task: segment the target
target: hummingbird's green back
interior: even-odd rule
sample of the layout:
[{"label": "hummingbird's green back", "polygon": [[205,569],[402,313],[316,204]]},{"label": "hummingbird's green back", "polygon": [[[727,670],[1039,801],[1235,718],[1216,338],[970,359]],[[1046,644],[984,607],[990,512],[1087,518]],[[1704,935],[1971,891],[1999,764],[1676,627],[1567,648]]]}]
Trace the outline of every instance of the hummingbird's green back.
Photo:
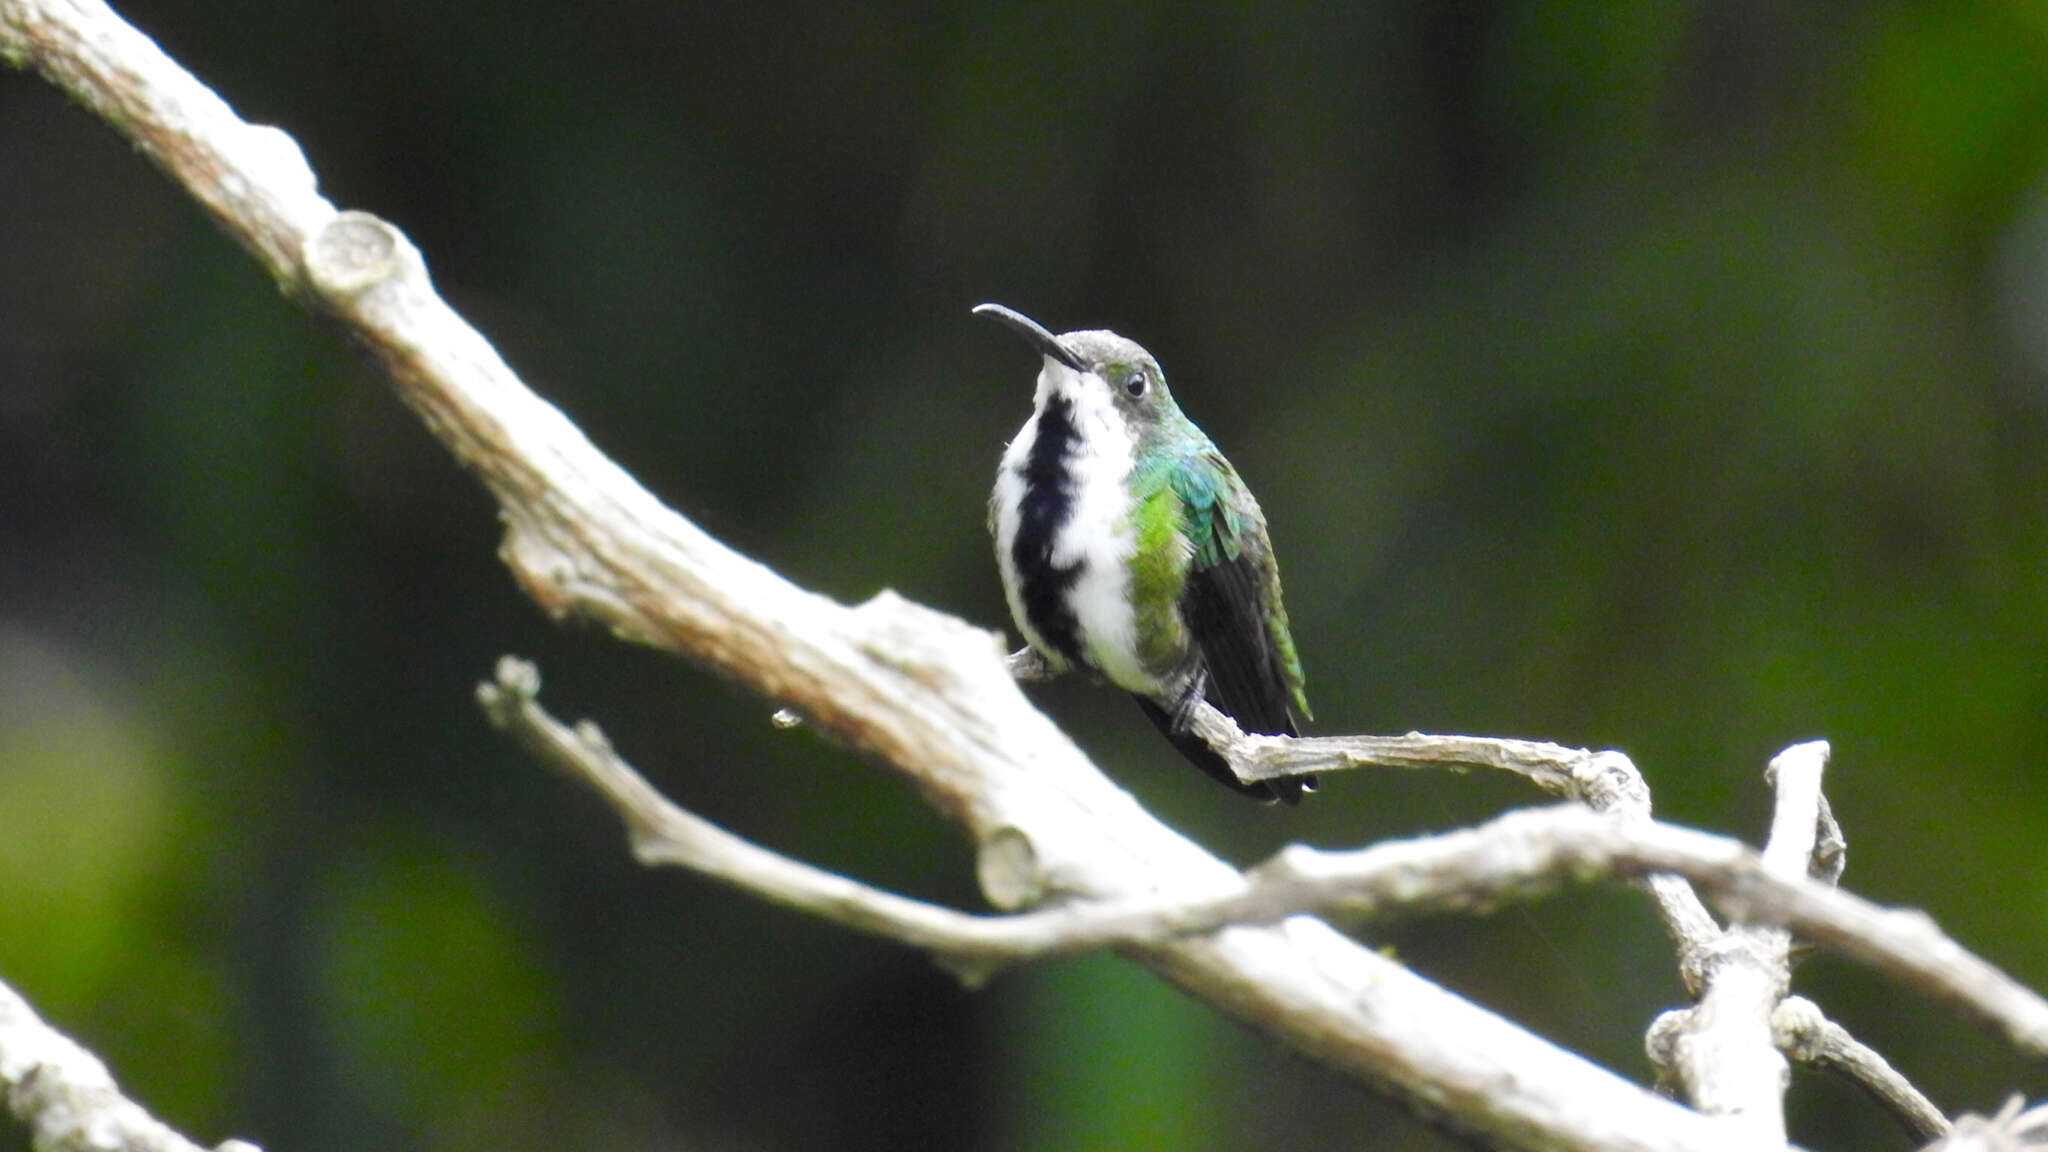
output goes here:
[{"label": "hummingbird's green back", "polygon": [[1219,705],[1249,730],[1293,734],[1296,730],[1287,712],[1289,704],[1304,718],[1312,717],[1305,695],[1305,680],[1282,599],[1280,578],[1261,509],[1230,463],[1185,417],[1180,420],[1196,442],[1161,467],[1164,485],[1179,506],[1179,527],[1187,560],[1179,610],[1200,649]]}]

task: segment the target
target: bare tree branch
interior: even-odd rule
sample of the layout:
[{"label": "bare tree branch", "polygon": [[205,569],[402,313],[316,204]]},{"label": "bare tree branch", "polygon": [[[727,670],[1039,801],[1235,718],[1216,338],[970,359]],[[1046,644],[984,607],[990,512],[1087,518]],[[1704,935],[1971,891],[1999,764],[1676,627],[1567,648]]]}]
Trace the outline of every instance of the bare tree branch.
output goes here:
[{"label": "bare tree branch", "polygon": [[1775,1044],[1792,1059],[1841,1075],[1864,1091],[1912,1135],[1924,1142],[1949,1133],[1951,1124],[1939,1110],[1877,1052],[1856,1040],[1848,1031],[1826,1017],[1816,1005],[1803,997],[1787,996],[1772,1015],[1771,1025]]},{"label": "bare tree branch", "polygon": [[[362,212],[336,213],[281,132],[247,124],[97,0],[0,0],[0,54],[34,67],[129,138],[190,192],[290,291],[330,313],[389,373],[401,397],[499,501],[507,531],[500,553],[527,594],[554,616],[592,619],[622,638],[686,654],[800,715],[824,733],[903,774],[979,845],[991,899],[1188,897],[1236,890],[1238,872],[1158,823],[1103,777],[1010,680],[993,635],[886,593],[852,608],[806,591],[720,544],[655,499],[596,449],[559,411],[526,389],[484,338],[437,296],[417,250],[393,227]],[[1333,1065],[1386,1086],[1412,1105],[1504,1147],[1637,1150],[1735,1148],[1720,1126],[1560,1050],[1306,917],[1126,951],[1175,985]]]},{"label": "bare tree branch", "polygon": [[[1818,740],[1790,746],[1773,758],[1766,771],[1766,780],[1774,787],[1775,799],[1772,824],[1762,852],[1764,869],[1775,877],[1790,881],[1809,877],[1817,854],[1824,825],[1823,814],[1827,811],[1822,792],[1822,779],[1832,751],[1827,742]],[[1824,821],[1837,841],[1842,835],[1829,814]]]},{"label": "bare tree branch", "polygon": [[[1366,768],[1466,770],[1474,767],[1520,775],[1547,793],[1584,802],[1598,811],[1646,822],[1652,819],[1651,791],[1628,756],[1612,749],[1598,752],[1536,741],[1411,733],[1401,736],[1359,735],[1293,738],[1244,733],[1228,715],[1203,702],[1195,712],[1194,730],[1247,781],[1310,773],[1329,773]],[[1707,962],[1723,932],[1682,877],[1655,873],[1639,881],[1654,900],[1667,931],[1679,950],[1679,970],[1688,990],[1698,992]],[[1010,657],[1014,670],[1030,649]]]},{"label": "bare tree branch", "polygon": [[977,983],[1015,955],[1002,940],[1001,919],[976,916],[889,893],[767,850],[727,831],[669,801],[614,751],[595,723],[583,721],[571,728],[538,704],[539,674],[531,663],[507,657],[500,660],[494,681],[478,686],[479,700],[495,725],[512,733],[538,758],[594,789],[621,816],[634,855],[643,865],[681,867],[731,885],[760,898],[858,930],[928,950],[971,983]]},{"label": "bare tree branch", "polygon": [[[479,694],[491,716],[554,765],[593,787],[619,812],[641,861],[688,868],[853,928],[930,950],[970,976],[981,977],[1000,965],[1086,950],[1147,947],[1236,925],[1273,924],[1304,913],[1351,921],[1417,911],[1482,910],[1608,875],[1681,874],[1757,926],[1729,930],[1731,957],[1757,936],[1782,939],[1788,926],[1828,942],[1930,995],[1964,1006],[2035,1051],[2048,1051],[2048,1003],[2020,988],[2033,1007],[2012,1018],[1993,986],[2010,978],[1969,965],[1929,972],[1918,954],[1927,943],[1917,932],[1897,941],[1883,931],[1900,916],[1807,877],[1801,844],[1810,855],[1819,821],[1812,820],[1825,744],[1796,745],[1773,761],[1782,792],[1806,792],[1781,807],[1775,858],[1724,837],[1569,805],[1513,812],[1471,829],[1335,852],[1293,845],[1243,874],[1241,883],[1209,894],[1125,897],[1000,917],[962,913],[886,893],[763,850],[673,805],[618,756],[591,724],[569,729],[535,701],[539,678],[530,665],[508,658]],[[1743,1018],[1741,1061],[1784,1067],[1770,1030],[1781,995],[1760,1006],[1710,991],[1714,1012],[1762,1012],[1764,1047],[1756,1048]],[[1692,1038],[1667,1037],[1709,1052],[1737,1042],[1719,1037],[1720,1022],[1690,1023],[1674,1012],[1671,1027],[1691,1027]],[[1723,1074],[1717,1064],[1696,1075],[1702,1080]]]},{"label": "bare tree branch", "polygon": [[317,194],[315,178],[295,140],[276,128],[243,122],[222,99],[160,51],[154,42],[95,0],[0,0],[0,57],[18,67],[30,67],[115,128],[191,194],[221,226],[284,286],[295,284],[298,254],[306,238],[333,217],[335,209]]},{"label": "bare tree branch", "polygon": [[[43,1021],[23,998],[9,986],[0,983],[0,1081],[9,1111],[30,1129],[32,1145],[41,1152],[203,1152],[201,1147],[154,1118],[141,1106],[123,1096],[103,1061]],[[216,1147],[215,1152],[261,1152],[253,1144],[231,1139]]]},{"label": "bare tree branch", "polygon": [[[1778,925],[1751,923],[1732,926],[1713,947],[1717,954],[1707,967],[1698,1003],[1693,1008],[1664,1014],[1652,1028],[1649,1049],[1654,1059],[1675,1081],[1683,1097],[1706,1113],[1733,1117],[1762,1142],[1783,1143],[1786,1138],[1783,1097],[1789,1085],[1789,1068],[1772,1035],[1771,1020],[1790,986],[1789,933]],[[1762,873],[1775,882],[1797,888],[1805,884],[1821,826],[1821,777],[1830,749],[1818,741],[1787,748],[1772,761],[1766,776],[1777,788],[1773,822],[1760,862]]]},{"label": "bare tree branch", "polygon": [[[139,146],[192,193],[285,289],[335,317],[389,372],[399,395],[497,499],[507,528],[501,555],[529,596],[554,616],[597,621],[618,637],[688,655],[913,781],[980,851],[980,878],[1000,908],[1051,904],[1043,911],[998,920],[931,908],[793,864],[733,838],[750,853],[751,881],[820,903],[856,907],[870,931],[918,922],[932,935],[1038,933],[1031,946],[1092,939],[1306,1053],[1386,1087],[1415,1107],[1504,1148],[1649,1150],[1782,1147],[1630,1084],[1453,995],[1305,915],[1303,908],[1364,916],[1409,900],[1399,884],[1449,868],[1436,883],[1443,899],[1506,898],[1580,872],[1692,873],[1735,918],[1797,925],[1806,934],[1971,1009],[2035,1055],[2048,1052],[2048,1005],[1944,937],[1918,913],[1887,912],[1799,877],[1778,876],[1738,844],[1649,822],[1648,795],[1634,767],[1616,753],[1574,752],[1531,743],[1406,736],[1377,750],[1404,755],[1404,741],[1522,772],[1564,795],[1584,795],[1609,816],[1568,809],[1516,814],[1469,832],[1351,853],[1291,849],[1247,877],[1160,824],[1100,774],[1049,720],[1021,697],[992,635],[886,592],[850,608],[787,583],[665,507],[606,458],[559,411],[526,389],[489,343],[435,294],[418,251],[394,227],[321,198],[295,144],[275,129],[243,124],[221,101],[96,0],[0,0],[0,55],[33,66]],[[666,819],[634,826],[639,851],[656,860],[746,855],[710,826]],[[1696,897],[1672,875],[1649,881],[1675,936],[1686,942],[1719,931]],[[1325,772],[1358,760],[1360,744],[1294,741],[1286,755],[1326,755]],[[630,779],[613,776],[607,796],[647,807]],[[1715,957],[1684,961],[1688,973],[1706,973]],[[562,746],[602,746],[593,730]]]}]

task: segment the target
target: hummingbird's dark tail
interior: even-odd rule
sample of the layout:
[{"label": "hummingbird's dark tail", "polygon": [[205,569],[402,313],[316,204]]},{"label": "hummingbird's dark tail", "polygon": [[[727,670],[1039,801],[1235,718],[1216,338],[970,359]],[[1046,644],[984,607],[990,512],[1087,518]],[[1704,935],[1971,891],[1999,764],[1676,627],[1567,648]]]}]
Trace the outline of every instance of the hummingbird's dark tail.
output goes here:
[{"label": "hummingbird's dark tail", "polygon": [[1185,758],[1213,779],[1242,795],[1269,804],[1276,801],[1291,806],[1299,803],[1304,791],[1315,789],[1315,776],[1281,778],[1247,783],[1239,779],[1226,760],[1195,733],[1177,728],[1171,712],[1146,697],[1134,693],[1133,697],[1147,716]]}]

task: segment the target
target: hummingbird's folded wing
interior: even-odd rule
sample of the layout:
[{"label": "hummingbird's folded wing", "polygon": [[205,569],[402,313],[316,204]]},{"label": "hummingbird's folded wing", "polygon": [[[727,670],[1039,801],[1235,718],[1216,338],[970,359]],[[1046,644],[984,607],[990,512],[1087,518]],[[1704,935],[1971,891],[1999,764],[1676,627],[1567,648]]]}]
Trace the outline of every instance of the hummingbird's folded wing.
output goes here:
[{"label": "hummingbird's folded wing", "polygon": [[1286,628],[1273,562],[1259,511],[1228,463],[1212,452],[1202,457],[1202,468],[1186,470],[1191,482],[1176,486],[1183,498],[1183,524],[1194,553],[1179,606],[1208,673],[1210,699],[1249,732],[1291,736],[1299,734],[1288,706],[1298,690],[1299,673],[1273,630]]},{"label": "hummingbird's folded wing", "polygon": [[1269,635],[1265,608],[1258,593],[1256,560],[1243,552],[1210,567],[1191,571],[1182,603],[1183,612],[1208,673],[1211,700],[1248,732],[1293,736],[1299,733],[1287,706],[1291,692]]}]

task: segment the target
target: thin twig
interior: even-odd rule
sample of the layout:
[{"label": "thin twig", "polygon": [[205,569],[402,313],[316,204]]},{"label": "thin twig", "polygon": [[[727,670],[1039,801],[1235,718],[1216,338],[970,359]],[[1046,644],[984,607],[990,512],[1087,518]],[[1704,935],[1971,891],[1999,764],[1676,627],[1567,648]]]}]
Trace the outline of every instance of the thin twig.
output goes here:
[{"label": "thin twig", "polygon": [[[1774,1045],[1786,1056],[1848,1078],[1920,1140],[1934,1139],[1950,1131],[1949,1122],[1925,1096],[1879,1054],[1829,1019],[1810,1000],[1786,994],[1771,1011],[1769,1025]],[[1828,888],[1837,884],[1846,866],[1847,842],[1820,785],[1829,750],[1823,741],[1790,748],[1773,761],[1766,775],[1778,795],[1765,861],[1774,874],[1787,879],[1803,875]],[[1789,938],[1752,935],[1773,949],[1772,963],[1783,966],[1789,982]]]},{"label": "thin twig", "polygon": [[[1708,961],[1694,1007],[1662,1014],[1653,1024],[1645,1045],[1662,1078],[1703,1112],[1730,1117],[1762,1142],[1782,1144],[1786,1137],[1783,1098],[1789,1084],[1789,1067],[1772,1031],[1773,1016],[1791,986],[1790,935],[1781,921],[1736,923],[1707,945]],[[1772,826],[1759,862],[1762,873],[1781,885],[1828,888],[1809,880],[1819,841],[1832,820],[1823,821],[1822,775],[1830,752],[1826,742],[1816,741],[1788,747],[1772,760],[1765,775],[1776,791]]]},{"label": "thin twig", "polygon": [[680,867],[732,885],[759,898],[819,916],[844,926],[931,951],[972,984],[994,971],[990,924],[1002,923],[899,896],[767,850],[673,804],[615,752],[596,725],[586,720],[571,727],[556,719],[538,703],[539,672],[531,663],[506,656],[498,664],[495,681],[478,685],[479,701],[494,724],[514,734],[532,754],[594,789],[623,820],[633,854],[643,865]]},{"label": "thin twig", "polygon": [[1952,1126],[1940,1110],[1876,1051],[1855,1039],[1847,1030],[1825,1016],[1816,1004],[1802,997],[1787,996],[1772,1015],[1771,1026],[1776,1045],[1792,1059],[1840,1075],[1857,1086],[1920,1142],[1933,1140],[1947,1133]]},{"label": "thin twig", "polygon": [[1930,966],[1920,953],[1946,941],[1917,913],[1890,912],[1798,875],[1779,875],[1757,852],[1731,839],[1569,805],[1510,813],[1475,828],[1340,853],[1292,846],[1245,873],[1240,884],[1199,896],[1167,895],[1076,903],[1008,916],[979,916],[912,901],[789,860],[731,835],[674,806],[624,762],[588,725],[574,730],[549,716],[536,700],[537,674],[524,662],[507,659],[480,694],[491,716],[552,762],[592,786],[618,810],[643,861],[693,869],[845,925],[931,950],[970,974],[982,975],[1000,965],[1078,951],[1145,946],[1236,925],[1271,924],[1302,913],[1356,920],[1421,910],[1484,909],[1606,875],[1681,874],[1708,891],[1737,918],[1794,927],[1928,993],[1971,1009],[2032,1052],[2048,1054],[2048,1004],[1981,961]]},{"label": "thin twig", "polygon": [[[1595,751],[1530,740],[1410,733],[1399,736],[1356,735],[1293,738],[1244,733],[1230,717],[1205,702],[1196,709],[1193,729],[1228,761],[1243,780],[1252,781],[1313,772],[1326,773],[1369,768],[1461,771],[1473,768],[1508,772],[1522,777],[1549,794],[1585,803],[1597,811],[1648,822],[1653,818],[1650,791],[1631,758],[1615,750]],[[1668,933],[1679,950],[1679,970],[1688,990],[1696,993],[1723,930],[1682,877],[1655,873],[1637,881],[1652,897]],[[1012,656],[1013,668],[1024,654]]]},{"label": "thin twig", "polygon": [[[1661,1017],[1653,1033],[1651,1051],[1684,1098],[1708,1114],[1734,1117],[1760,1141],[1782,1145],[1786,1138],[1783,1098],[1789,1084],[1789,1067],[1772,1035],[1771,1018],[1790,985],[1789,932],[1775,924],[1749,923],[1732,925],[1712,947],[1716,957],[1708,967],[1696,1006]],[[1759,862],[1763,873],[1783,884],[1806,882],[1820,826],[1821,776],[1830,751],[1824,741],[1788,747],[1774,758],[1765,776],[1775,787],[1773,823]]]}]

